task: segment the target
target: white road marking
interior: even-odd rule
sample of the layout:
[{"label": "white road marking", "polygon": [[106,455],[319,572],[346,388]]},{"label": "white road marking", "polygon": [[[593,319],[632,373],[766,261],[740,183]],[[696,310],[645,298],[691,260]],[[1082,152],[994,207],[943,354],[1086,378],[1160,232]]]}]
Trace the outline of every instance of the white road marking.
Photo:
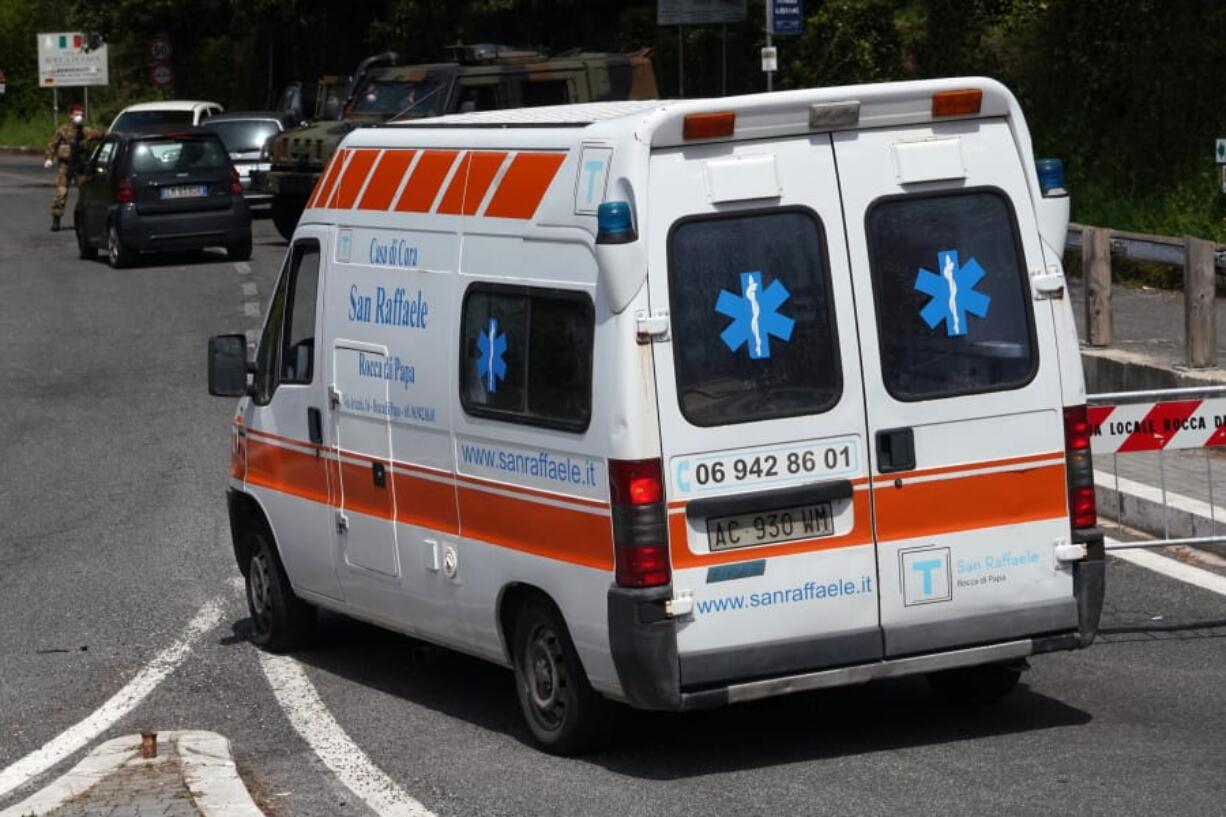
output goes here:
[{"label": "white road marking", "polygon": [[1226,595],[1226,577],[1185,563],[1154,552],[1137,549],[1110,551],[1111,555],[1131,563],[1221,595]]},{"label": "white road marking", "polygon": [[332,716],[299,663],[290,656],[277,656],[260,651],[259,656],[262,668],[279,703],[295,729],[338,780],[357,796],[374,812],[385,817],[434,817],[433,813],[405,792],[358,747]]},{"label": "white road marking", "polygon": [[222,617],[222,598],[218,597],[204,604],[188,624],[175,642],[157,655],[125,686],[85,719],[70,727],[42,747],[22,758],[0,772],[0,798],[57,764],[83,747],[128,714],[183,662],[198,639],[217,625]]},{"label": "white road marking", "polygon": [[256,283],[252,282],[244,282],[241,286],[242,295],[249,297],[255,297],[258,293],[258,287]]},{"label": "white road marking", "polygon": [[252,269],[248,262],[236,262],[234,265],[235,271],[239,274],[251,274]]},{"label": "white road marking", "polygon": [[243,310],[245,316],[252,317],[260,317],[260,305],[256,302],[248,301],[243,304]]}]

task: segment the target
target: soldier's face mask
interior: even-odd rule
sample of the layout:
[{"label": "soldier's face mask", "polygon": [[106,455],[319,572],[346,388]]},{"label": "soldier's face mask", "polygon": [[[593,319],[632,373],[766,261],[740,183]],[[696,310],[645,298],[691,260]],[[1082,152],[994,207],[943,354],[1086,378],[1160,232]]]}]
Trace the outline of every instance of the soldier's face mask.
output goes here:
[{"label": "soldier's face mask", "polygon": [[71,116],[71,121],[75,124],[79,125],[83,123],[83,115],[79,114],[75,114]]}]

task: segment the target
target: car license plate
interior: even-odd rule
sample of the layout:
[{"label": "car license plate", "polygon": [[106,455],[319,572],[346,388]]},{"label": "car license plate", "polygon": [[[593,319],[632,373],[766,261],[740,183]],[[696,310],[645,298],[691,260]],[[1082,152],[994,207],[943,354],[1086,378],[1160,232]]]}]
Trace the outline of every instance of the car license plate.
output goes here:
[{"label": "car license plate", "polygon": [[711,518],[707,520],[709,547],[711,551],[717,551],[743,547],[830,536],[834,534],[831,505],[828,501],[810,505],[752,513]]},{"label": "car license plate", "polygon": [[160,188],[160,195],[162,199],[178,199],[200,197],[208,196],[208,187],[205,185],[180,185]]}]

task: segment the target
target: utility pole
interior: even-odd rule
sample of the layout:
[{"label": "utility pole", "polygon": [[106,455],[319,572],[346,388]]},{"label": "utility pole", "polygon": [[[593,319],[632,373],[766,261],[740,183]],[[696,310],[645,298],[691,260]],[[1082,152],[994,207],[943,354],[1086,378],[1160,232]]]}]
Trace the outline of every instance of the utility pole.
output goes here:
[{"label": "utility pole", "polygon": [[[773,26],[772,13],[772,4],[771,0],[767,0],[764,4],[766,33],[765,36],[765,44],[767,48],[772,47],[772,30]],[[767,79],[767,92],[773,91],[773,71],[766,71]]]}]

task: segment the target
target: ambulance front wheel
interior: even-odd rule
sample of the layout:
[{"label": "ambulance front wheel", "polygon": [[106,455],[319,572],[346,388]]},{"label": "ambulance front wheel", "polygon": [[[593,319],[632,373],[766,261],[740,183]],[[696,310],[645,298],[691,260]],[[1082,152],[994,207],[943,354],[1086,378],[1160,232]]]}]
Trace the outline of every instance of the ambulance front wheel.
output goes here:
[{"label": "ambulance front wheel", "polygon": [[1026,666],[1025,661],[988,664],[954,669],[928,674],[928,681],[934,693],[941,699],[953,704],[989,704],[1000,700],[1016,687]]},{"label": "ambulance front wheel", "polygon": [[262,532],[248,532],[247,552],[250,556],[246,578],[246,593],[252,624],[252,640],[257,646],[271,651],[280,652],[303,646],[309,642],[314,633],[317,610],[295,596],[279,559],[267,536]]},{"label": "ambulance front wheel", "polygon": [[513,657],[517,693],[523,713],[534,738],[546,752],[561,755],[576,755],[596,748],[607,739],[610,725],[610,703],[591,688],[564,623],[554,608],[543,601],[533,599],[524,606],[517,617],[514,630]]}]

